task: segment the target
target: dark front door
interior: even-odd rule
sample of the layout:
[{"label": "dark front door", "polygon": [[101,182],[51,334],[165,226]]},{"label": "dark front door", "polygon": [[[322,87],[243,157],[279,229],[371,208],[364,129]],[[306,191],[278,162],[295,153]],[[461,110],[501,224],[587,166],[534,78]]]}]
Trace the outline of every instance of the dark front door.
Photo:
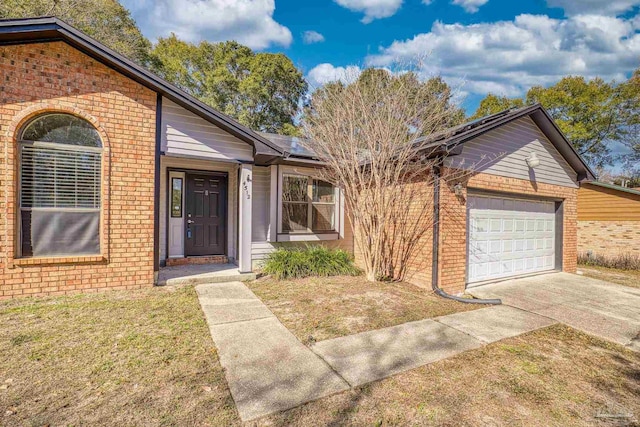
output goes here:
[{"label": "dark front door", "polygon": [[186,183],[186,221],[185,256],[220,255],[225,255],[226,238],[227,180],[225,176],[198,174],[187,174]]}]

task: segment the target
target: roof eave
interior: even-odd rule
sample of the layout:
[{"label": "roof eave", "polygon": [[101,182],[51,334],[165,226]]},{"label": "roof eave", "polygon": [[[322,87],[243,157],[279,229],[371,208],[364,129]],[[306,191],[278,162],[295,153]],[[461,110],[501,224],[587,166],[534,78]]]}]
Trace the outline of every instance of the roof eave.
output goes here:
[{"label": "roof eave", "polygon": [[469,140],[477,137],[498,127],[520,118],[531,114],[531,113],[542,106],[538,104],[522,109],[516,114],[506,115],[499,119],[491,122],[487,125],[482,125],[464,134],[445,140],[448,147],[456,146]]},{"label": "roof eave", "polygon": [[[498,127],[528,115],[549,139],[555,147],[568,162],[577,174],[577,182],[596,180],[595,174],[574,148],[558,127],[547,111],[543,108],[541,104],[535,104],[521,109],[516,114],[507,115],[484,126],[478,126],[478,128],[460,136],[452,138],[446,142],[448,152],[468,141],[477,137]],[[546,122],[550,127],[542,125],[540,114]],[[563,144],[558,144],[559,139]]]},{"label": "roof eave", "polygon": [[[557,135],[564,143],[561,148],[557,144],[553,144],[569,163],[572,168],[578,173],[578,182],[593,181],[597,179],[595,173],[584,160],[559,128],[548,112],[540,105],[539,108],[534,114],[531,114],[531,118],[542,131],[546,133],[539,120],[540,118],[539,114],[542,114],[548,123],[550,124]],[[562,147],[566,147],[569,152],[563,152]],[[553,142],[553,138],[549,138]]]},{"label": "roof eave", "polygon": [[280,155],[284,154],[277,146],[229,117],[219,112],[137,64],[55,17],[32,18],[15,19],[0,21],[0,44],[14,44],[44,42],[63,41],[86,54],[178,104],[197,115],[253,146],[255,155]]},{"label": "roof eave", "polygon": [[308,157],[300,156],[291,156],[291,155],[276,159],[272,164],[290,165],[294,166],[313,167],[326,167],[326,163],[321,160],[317,158]]},{"label": "roof eave", "polygon": [[628,194],[636,196],[640,196],[640,191],[625,187],[617,186],[619,185],[609,184],[597,181],[591,181],[587,183],[587,184],[614,191],[622,192]]}]

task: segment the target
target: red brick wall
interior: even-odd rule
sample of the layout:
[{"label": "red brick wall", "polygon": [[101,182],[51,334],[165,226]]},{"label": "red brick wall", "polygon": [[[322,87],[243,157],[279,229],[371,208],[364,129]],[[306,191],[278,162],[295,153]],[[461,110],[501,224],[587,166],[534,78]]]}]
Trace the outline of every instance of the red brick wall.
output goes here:
[{"label": "red brick wall", "polygon": [[443,216],[441,224],[440,263],[440,286],[446,291],[453,294],[464,292],[466,272],[466,201],[468,189],[490,190],[513,194],[533,195],[542,197],[559,198],[564,199],[563,210],[563,272],[575,272],[577,259],[577,189],[563,187],[541,183],[534,183],[530,181],[485,174],[477,174],[466,182],[462,196],[455,196],[451,185],[442,189],[441,202],[445,204],[443,208],[446,212]]},{"label": "red brick wall", "polygon": [[439,285],[445,292],[452,294],[459,294],[465,291],[467,237],[466,226],[467,217],[466,206],[466,187],[463,196],[456,196],[452,187],[454,183],[447,183],[443,179],[440,191],[440,230],[438,271]]},{"label": "red brick wall", "polygon": [[[467,240],[466,224],[467,218],[466,207],[467,189],[491,190],[514,194],[535,195],[542,197],[563,198],[564,202],[563,244],[564,248],[563,261],[563,271],[576,272],[576,248],[577,242],[576,215],[577,189],[562,187],[541,183],[533,184],[529,181],[486,174],[478,174],[464,182],[463,195],[456,196],[452,186],[458,181],[451,181],[448,185],[443,182],[440,195],[441,210],[440,215],[439,272],[439,284],[442,289],[451,294],[458,294],[465,291],[466,277],[466,256]],[[415,252],[410,262],[405,280],[416,285],[431,288],[431,270],[432,262],[431,249],[432,233],[426,233],[421,240],[422,247]],[[423,203],[431,203],[430,199]]]},{"label": "red brick wall", "polygon": [[419,230],[423,232],[411,250],[413,254],[406,263],[407,265],[404,280],[408,282],[427,289],[431,289],[432,275],[433,219],[433,187],[432,182],[429,178],[427,181],[415,183],[404,186],[403,190],[412,195],[412,202],[408,208],[413,221],[420,220]]},{"label": "red brick wall", "polygon": [[[0,213],[0,300],[25,295],[49,295],[80,291],[94,291],[108,289],[131,289],[153,285],[153,242],[155,119],[156,94],[62,42],[0,47]],[[16,258],[17,236],[17,135],[26,121],[38,114],[47,111],[69,112],[89,120],[100,131],[103,141],[101,256],[37,259]]]},{"label": "red brick wall", "polygon": [[[418,286],[431,289],[432,256],[433,198],[433,188],[430,180],[409,183],[399,186],[397,190],[410,197],[410,201],[407,205],[407,211],[397,214],[402,218],[396,218],[397,224],[408,224],[411,231],[405,235],[405,242],[411,241],[413,243],[405,245],[405,248],[410,248],[409,257],[397,256],[394,262],[396,279],[400,279]],[[356,265],[363,268],[363,259],[355,231],[353,233],[353,251]],[[396,254],[407,253],[396,248]],[[403,264],[405,268],[405,272],[400,271]]]}]

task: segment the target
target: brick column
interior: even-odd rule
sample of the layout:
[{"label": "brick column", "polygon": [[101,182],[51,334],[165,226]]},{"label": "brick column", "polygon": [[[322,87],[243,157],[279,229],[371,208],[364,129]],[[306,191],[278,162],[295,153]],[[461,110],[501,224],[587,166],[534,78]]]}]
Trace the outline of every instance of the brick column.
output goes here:
[{"label": "brick column", "polygon": [[446,292],[453,295],[464,293],[466,278],[466,257],[467,239],[466,222],[467,218],[466,207],[466,186],[461,195],[456,195],[451,185],[443,180],[440,189],[440,228],[439,251],[439,286]]}]

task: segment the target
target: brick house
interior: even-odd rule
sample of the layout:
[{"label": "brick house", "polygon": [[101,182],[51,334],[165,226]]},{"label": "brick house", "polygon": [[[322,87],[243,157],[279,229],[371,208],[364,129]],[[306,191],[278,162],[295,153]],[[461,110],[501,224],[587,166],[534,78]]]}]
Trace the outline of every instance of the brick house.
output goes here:
[{"label": "brick house", "polygon": [[594,255],[615,256],[627,254],[640,256],[640,194],[639,190],[594,181],[582,185],[578,193],[578,251],[584,254],[590,253]]},{"label": "brick house", "polygon": [[[0,21],[0,210],[0,300],[22,295],[45,295],[108,289],[133,289],[153,285],[162,266],[186,262],[235,262],[240,272],[249,272],[277,245],[314,242],[355,250],[339,189],[316,178],[315,170],[323,165],[294,138],[251,131],[54,17]],[[446,147],[450,156],[443,160],[443,169],[454,167],[459,160],[472,161],[486,154],[496,154],[496,161],[485,164],[460,186],[439,188],[439,199],[422,201],[434,206],[447,205],[434,236],[425,236],[425,247],[409,264],[407,280],[426,287],[435,279],[446,292],[461,293],[465,288],[501,278],[552,270],[576,270],[576,202],[579,183],[594,177],[540,105],[493,115],[448,131],[445,137],[433,137],[433,143]],[[431,247],[437,248],[438,257],[432,257]]]}]

